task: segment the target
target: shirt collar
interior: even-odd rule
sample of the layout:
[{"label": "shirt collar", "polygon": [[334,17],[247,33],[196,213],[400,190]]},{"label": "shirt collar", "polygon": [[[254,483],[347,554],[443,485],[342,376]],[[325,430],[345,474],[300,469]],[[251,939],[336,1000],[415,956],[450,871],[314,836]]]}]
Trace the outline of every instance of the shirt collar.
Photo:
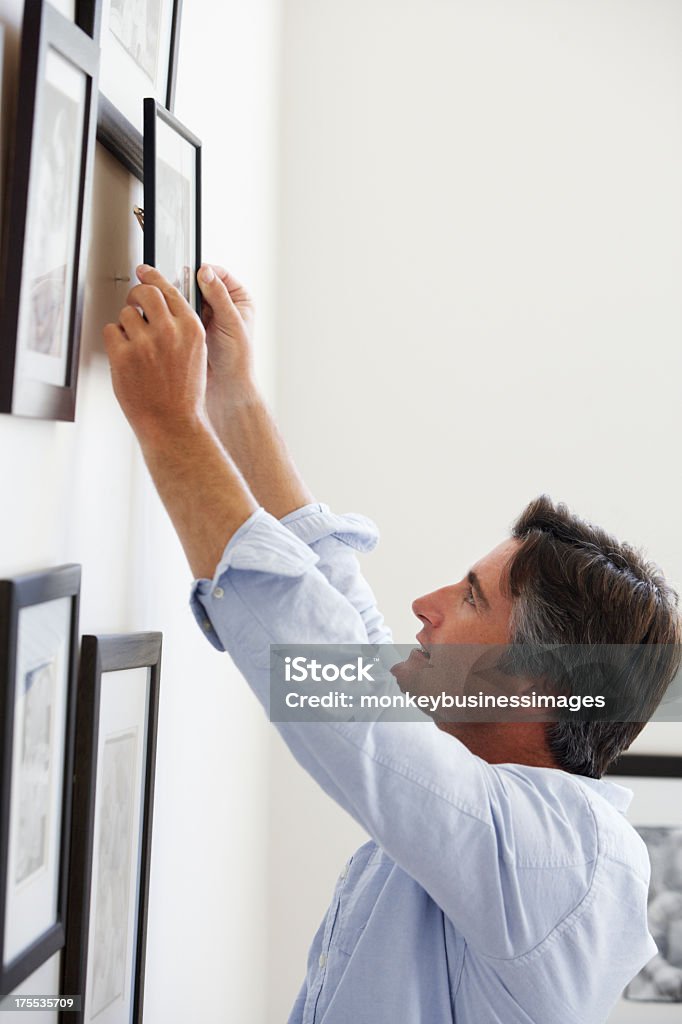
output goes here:
[{"label": "shirt collar", "polygon": [[574,776],[580,783],[591,789],[614,806],[620,812],[624,814],[630,804],[633,797],[633,791],[621,785],[615,783],[609,780],[599,779],[583,776]]}]

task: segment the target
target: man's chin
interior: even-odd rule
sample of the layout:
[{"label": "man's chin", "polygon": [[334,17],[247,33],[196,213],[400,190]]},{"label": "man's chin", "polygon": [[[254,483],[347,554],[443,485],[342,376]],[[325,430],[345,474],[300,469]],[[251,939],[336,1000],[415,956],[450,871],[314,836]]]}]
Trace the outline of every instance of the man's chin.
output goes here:
[{"label": "man's chin", "polygon": [[410,685],[415,679],[415,673],[412,667],[408,666],[409,658],[403,661],[398,662],[390,668],[390,674],[393,675],[400,689],[405,692],[410,690]]},{"label": "man's chin", "polygon": [[430,668],[427,658],[420,653],[418,649],[414,649],[406,659],[397,663],[390,668],[390,672],[395,678],[401,691],[405,693],[419,694],[431,692],[429,684],[434,680],[427,675]]}]

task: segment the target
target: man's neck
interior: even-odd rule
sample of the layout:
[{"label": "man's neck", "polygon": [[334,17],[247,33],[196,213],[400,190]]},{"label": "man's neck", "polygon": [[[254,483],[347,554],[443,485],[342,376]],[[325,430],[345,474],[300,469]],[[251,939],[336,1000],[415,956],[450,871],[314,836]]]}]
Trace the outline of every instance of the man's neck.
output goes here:
[{"label": "man's neck", "polygon": [[473,753],[491,764],[513,763],[539,767],[555,768],[559,767],[549,749],[547,741],[545,724],[536,722],[508,724],[502,723],[445,723],[438,723],[439,728],[458,739]]}]

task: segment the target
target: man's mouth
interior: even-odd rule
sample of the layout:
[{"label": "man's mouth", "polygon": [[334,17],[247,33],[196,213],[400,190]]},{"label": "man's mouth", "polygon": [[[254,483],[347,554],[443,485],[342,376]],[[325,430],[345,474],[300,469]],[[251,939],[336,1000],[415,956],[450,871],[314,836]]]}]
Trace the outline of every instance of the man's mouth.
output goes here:
[{"label": "man's mouth", "polygon": [[431,656],[429,651],[420,643],[419,646],[414,648],[413,652],[423,657],[429,661]]}]

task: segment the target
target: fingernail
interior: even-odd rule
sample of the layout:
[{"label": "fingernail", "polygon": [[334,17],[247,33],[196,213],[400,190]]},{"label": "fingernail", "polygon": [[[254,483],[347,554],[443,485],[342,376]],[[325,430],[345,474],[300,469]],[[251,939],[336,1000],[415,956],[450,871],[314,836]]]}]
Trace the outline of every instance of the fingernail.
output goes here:
[{"label": "fingernail", "polygon": [[153,268],[146,264],[142,264],[137,267],[136,271],[138,274],[145,274]]},{"label": "fingernail", "polygon": [[202,283],[208,284],[212,282],[215,276],[215,274],[211,266],[206,266],[202,267],[200,272]]}]

